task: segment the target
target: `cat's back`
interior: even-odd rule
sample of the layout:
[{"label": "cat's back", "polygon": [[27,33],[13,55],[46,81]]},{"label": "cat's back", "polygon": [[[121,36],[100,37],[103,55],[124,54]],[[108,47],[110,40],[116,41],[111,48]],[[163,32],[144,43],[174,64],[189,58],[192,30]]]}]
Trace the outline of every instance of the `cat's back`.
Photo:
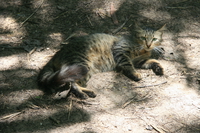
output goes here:
[{"label": "cat's back", "polygon": [[97,46],[102,45],[100,46],[107,45],[112,45],[113,42],[118,40],[118,37],[111,35],[103,33],[93,33],[95,34],[88,35],[77,37],[73,37],[69,40],[68,44],[63,47],[67,47],[66,48],[68,47],[68,49],[70,45],[75,46],[75,47],[83,45],[86,46]]},{"label": "cat's back", "polygon": [[112,55],[111,49],[114,43],[119,40],[118,37],[112,35],[101,33],[97,33],[93,34],[79,37],[74,37],[70,39],[68,44],[64,45],[62,49],[58,51],[54,57],[53,62],[55,62],[56,66],[61,66],[61,65],[66,63],[73,64],[79,62],[93,62],[102,58],[102,54],[103,56],[103,58],[110,58]]},{"label": "cat's back", "polygon": [[101,33],[96,33],[85,37],[85,42],[87,43],[91,46],[109,46],[113,45],[114,42],[118,40],[119,39],[115,36],[107,34]]}]

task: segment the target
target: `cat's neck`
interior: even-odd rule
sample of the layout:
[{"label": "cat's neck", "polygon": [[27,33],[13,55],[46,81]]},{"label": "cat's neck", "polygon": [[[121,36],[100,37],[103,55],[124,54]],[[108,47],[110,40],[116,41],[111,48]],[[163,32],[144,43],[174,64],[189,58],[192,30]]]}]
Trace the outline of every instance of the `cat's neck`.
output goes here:
[{"label": "cat's neck", "polygon": [[151,55],[151,51],[148,51],[144,49],[142,49],[139,51],[139,55],[144,55],[145,54],[150,56]]}]

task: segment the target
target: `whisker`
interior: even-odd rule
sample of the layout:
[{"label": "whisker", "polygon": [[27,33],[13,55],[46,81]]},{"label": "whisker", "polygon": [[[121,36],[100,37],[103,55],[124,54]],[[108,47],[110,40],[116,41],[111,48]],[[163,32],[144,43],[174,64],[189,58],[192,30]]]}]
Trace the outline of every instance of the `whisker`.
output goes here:
[{"label": "whisker", "polygon": [[156,48],[152,49],[160,55],[163,55],[165,52],[163,48],[155,47]]},{"label": "whisker", "polygon": [[152,57],[155,58],[164,57],[164,53],[165,53],[164,49],[163,49],[160,47],[155,47],[152,51]]}]

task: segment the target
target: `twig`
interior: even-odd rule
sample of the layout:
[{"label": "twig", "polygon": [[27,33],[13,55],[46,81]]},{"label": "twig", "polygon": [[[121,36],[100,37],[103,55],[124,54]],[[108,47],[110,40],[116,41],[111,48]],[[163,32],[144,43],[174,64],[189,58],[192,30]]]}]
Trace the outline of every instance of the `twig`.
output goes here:
[{"label": "twig", "polygon": [[69,43],[67,41],[71,38],[76,35],[76,33],[72,33],[67,39],[66,38],[64,42],[61,42],[61,45],[67,45]]},{"label": "twig", "polygon": [[151,125],[150,125],[153,129],[159,133],[165,133],[165,131],[163,131],[162,127],[160,130],[158,127]]},{"label": "twig", "polygon": [[60,122],[54,118],[52,117],[50,117],[48,118],[56,124],[59,124]]},{"label": "twig", "polygon": [[131,99],[122,105],[122,109],[126,108],[127,106],[133,102],[134,98]]},{"label": "twig", "polygon": [[167,83],[167,81],[162,82],[157,84],[151,85],[138,86],[133,87],[135,88],[143,88],[156,86]]},{"label": "twig", "polygon": [[36,105],[31,102],[28,102],[27,107],[34,109],[39,109],[40,107]]},{"label": "twig", "polygon": [[1,118],[0,119],[1,120],[10,119],[17,116],[18,115],[22,113],[23,112],[18,112],[16,113],[15,113],[5,116]]},{"label": "twig", "polygon": [[112,34],[116,34],[118,32],[122,29],[129,19],[126,19],[124,23],[116,29],[112,31]]},{"label": "twig", "polygon": [[184,9],[193,8],[193,6],[189,6],[187,7],[167,7],[165,8],[174,9]]},{"label": "twig", "polygon": [[111,1],[110,14],[111,16],[114,24],[118,24],[119,23],[117,19],[116,14],[115,15],[116,9],[114,7],[113,1],[112,3]]},{"label": "twig", "polygon": [[89,17],[87,16],[89,15],[86,16],[91,26],[93,27],[93,25]]},{"label": "twig", "polygon": [[133,102],[139,102],[144,100],[148,98],[146,97],[150,96],[148,94],[141,99],[137,99],[134,97],[130,99],[122,105],[122,109],[124,109],[125,108]]},{"label": "twig", "polygon": [[[58,18],[67,13],[69,13],[69,11],[65,11],[61,13],[56,17],[55,16],[54,20],[58,19]],[[80,8],[79,8],[75,10],[73,11],[76,12],[80,10]]]},{"label": "twig", "polygon": [[27,58],[30,63],[30,56],[36,51],[36,47],[35,47],[27,54]]},{"label": "twig", "polygon": [[69,111],[68,114],[68,120],[69,120],[71,113],[72,105],[73,103],[71,99],[70,104],[68,111]]},{"label": "twig", "polygon": [[42,5],[44,1],[45,0],[42,0],[41,4],[40,4],[34,12],[27,18],[22,22],[20,28],[24,25],[23,24],[27,22],[39,9]]},{"label": "twig", "polygon": [[66,40],[65,38],[65,41],[69,40],[71,38],[76,35],[76,33],[72,33]]},{"label": "twig", "polygon": [[56,17],[53,19],[55,20],[59,18],[61,16],[69,12],[67,11],[64,12],[60,14]]}]

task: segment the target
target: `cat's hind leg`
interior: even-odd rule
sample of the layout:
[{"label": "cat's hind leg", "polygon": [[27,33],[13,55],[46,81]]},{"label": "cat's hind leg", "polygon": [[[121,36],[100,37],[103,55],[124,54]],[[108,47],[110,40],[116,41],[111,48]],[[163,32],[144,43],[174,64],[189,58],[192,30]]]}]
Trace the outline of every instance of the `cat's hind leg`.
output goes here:
[{"label": "cat's hind leg", "polygon": [[83,87],[79,86],[77,83],[73,82],[71,83],[72,91],[73,93],[74,91],[74,94],[78,97],[82,99],[87,99],[88,97],[88,96],[93,98],[97,96],[96,95],[93,91]]}]

